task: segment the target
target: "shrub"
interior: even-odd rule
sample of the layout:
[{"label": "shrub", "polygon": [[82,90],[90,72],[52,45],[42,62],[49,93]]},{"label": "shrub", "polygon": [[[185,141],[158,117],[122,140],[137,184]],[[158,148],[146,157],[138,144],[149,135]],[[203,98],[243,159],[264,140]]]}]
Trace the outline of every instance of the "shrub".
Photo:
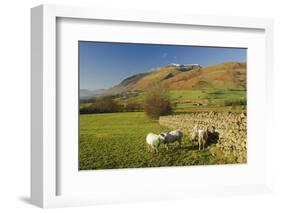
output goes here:
[{"label": "shrub", "polygon": [[165,87],[158,85],[154,85],[148,92],[147,90],[146,96],[144,102],[144,110],[147,115],[151,118],[154,119],[158,119],[160,116],[165,115],[171,114],[172,110],[172,105],[169,97],[168,92]]},{"label": "shrub", "polygon": [[94,104],[94,105],[98,111],[102,113],[103,112],[116,112],[120,111],[120,107],[119,106],[113,99],[113,97],[109,96],[106,96],[98,98]]}]

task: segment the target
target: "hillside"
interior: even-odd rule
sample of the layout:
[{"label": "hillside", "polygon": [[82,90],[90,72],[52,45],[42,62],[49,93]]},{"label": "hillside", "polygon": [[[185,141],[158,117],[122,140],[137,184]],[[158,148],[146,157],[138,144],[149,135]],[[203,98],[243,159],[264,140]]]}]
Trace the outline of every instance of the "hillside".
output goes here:
[{"label": "hillside", "polygon": [[230,62],[209,66],[204,68],[199,67],[188,71],[180,71],[177,67],[173,66],[167,66],[156,69],[150,72],[137,74],[129,77],[125,79],[119,84],[107,90],[106,90],[105,94],[116,94],[131,91],[145,91],[154,84],[159,83],[164,85],[168,88],[172,90],[201,90],[205,89],[240,90],[246,90],[246,63]]}]

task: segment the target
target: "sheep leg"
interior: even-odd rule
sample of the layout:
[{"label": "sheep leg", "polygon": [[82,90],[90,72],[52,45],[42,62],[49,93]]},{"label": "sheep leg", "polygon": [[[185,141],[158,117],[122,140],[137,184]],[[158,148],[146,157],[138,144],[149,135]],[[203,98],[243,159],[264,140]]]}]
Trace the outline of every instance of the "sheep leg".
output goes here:
[{"label": "sheep leg", "polygon": [[150,152],[150,148],[148,144],[147,143],[147,148],[148,152]]},{"label": "sheep leg", "polygon": [[155,153],[158,153],[159,152],[158,148],[155,148]]},{"label": "sheep leg", "polygon": [[168,149],[168,144],[165,145],[166,149],[167,151]]},{"label": "sheep leg", "polygon": [[195,146],[196,144],[195,140],[190,141],[192,142],[192,146]]},{"label": "sheep leg", "polygon": [[179,142],[179,147],[182,147],[181,141],[182,142],[181,140],[177,141]]},{"label": "sheep leg", "polygon": [[148,152],[152,152],[152,148],[151,145],[148,144],[147,146]]}]

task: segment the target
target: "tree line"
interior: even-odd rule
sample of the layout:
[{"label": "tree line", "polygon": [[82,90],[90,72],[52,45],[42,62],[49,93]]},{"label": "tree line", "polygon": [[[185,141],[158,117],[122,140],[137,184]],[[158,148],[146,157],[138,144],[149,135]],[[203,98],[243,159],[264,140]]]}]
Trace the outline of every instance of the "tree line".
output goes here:
[{"label": "tree line", "polygon": [[114,99],[116,97],[112,96],[102,96],[104,97],[93,98],[90,100],[83,101],[80,103],[88,103],[88,105],[82,108],[80,108],[80,114],[85,114],[100,113],[104,113],[123,112],[130,112],[143,111],[143,106],[142,104],[134,103],[121,104],[116,102]]},{"label": "tree line", "polygon": [[157,119],[161,116],[171,114],[173,110],[172,104],[169,97],[168,91],[164,87],[158,85],[152,86],[148,92],[147,90],[143,103],[119,103],[115,100],[117,96],[106,96],[96,97],[86,100],[81,100],[79,104],[83,103],[87,105],[81,108],[80,109],[80,114],[105,113],[124,112],[142,112],[144,111],[147,115],[153,119]]}]

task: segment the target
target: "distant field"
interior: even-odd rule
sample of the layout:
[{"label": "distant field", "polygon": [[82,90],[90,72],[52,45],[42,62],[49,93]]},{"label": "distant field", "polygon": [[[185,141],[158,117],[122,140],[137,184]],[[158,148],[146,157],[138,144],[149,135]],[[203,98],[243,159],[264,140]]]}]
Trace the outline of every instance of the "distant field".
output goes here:
[{"label": "distant field", "polygon": [[[193,111],[204,111],[208,110],[227,111],[239,111],[239,106],[235,108],[224,105],[224,101],[235,101],[243,99],[246,99],[246,91],[236,90],[173,90],[169,92],[171,100],[175,105],[175,111],[181,112],[182,111],[188,112]],[[116,98],[117,103],[121,104],[136,103],[140,104],[144,102],[145,92],[142,92],[137,95],[120,98]]]},{"label": "distant field", "polygon": [[[247,100],[246,94],[247,96],[246,91],[240,90],[173,90],[168,93],[174,106],[174,112],[197,112],[214,111],[218,111],[222,112],[224,111],[241,112],[245,111],[245,105],[236,104],[241,100]],[[121,106],[133,103],[142,105],[144,102],[145,92],[141,92],[136,94],[122,97],[115,98],[116,103],[120,104]],[[89,107],[92,103],[80,103],[80,109],[83,109],[85,107]],[[236,102],[235,106],[232,106],[232,102]],[[227,105],[226,102],[231,102]]]},{"label": "distant field", "polygon": [[171,96],[172,100],[185,99],[238,99],[242,97],[246,97],[246,91],[234,90],[173,90],[169,93],[171,93]]},{"label": "distant field", "polygon": [[179,148],[177,144],[172,145],[168,151],[161,145],[159,154],[148,153],[145,141],[146,136],[150,131],[158,134],[163,131],[170,130],[166,127],[160,126],[157,121],[153,121],[147,118],[143,112],[130,112],[128,113],[112,113],[102,114],[80,115],[80,164],[80,170],[101,169],[132,168],[170,166],[197,165],[206,165],[216,163],[216,160],[212,155],[208,149],[204,151],[197,151],[197,147],[193,147],[189,141],[189,137],[185,137],[182,149]]}]

